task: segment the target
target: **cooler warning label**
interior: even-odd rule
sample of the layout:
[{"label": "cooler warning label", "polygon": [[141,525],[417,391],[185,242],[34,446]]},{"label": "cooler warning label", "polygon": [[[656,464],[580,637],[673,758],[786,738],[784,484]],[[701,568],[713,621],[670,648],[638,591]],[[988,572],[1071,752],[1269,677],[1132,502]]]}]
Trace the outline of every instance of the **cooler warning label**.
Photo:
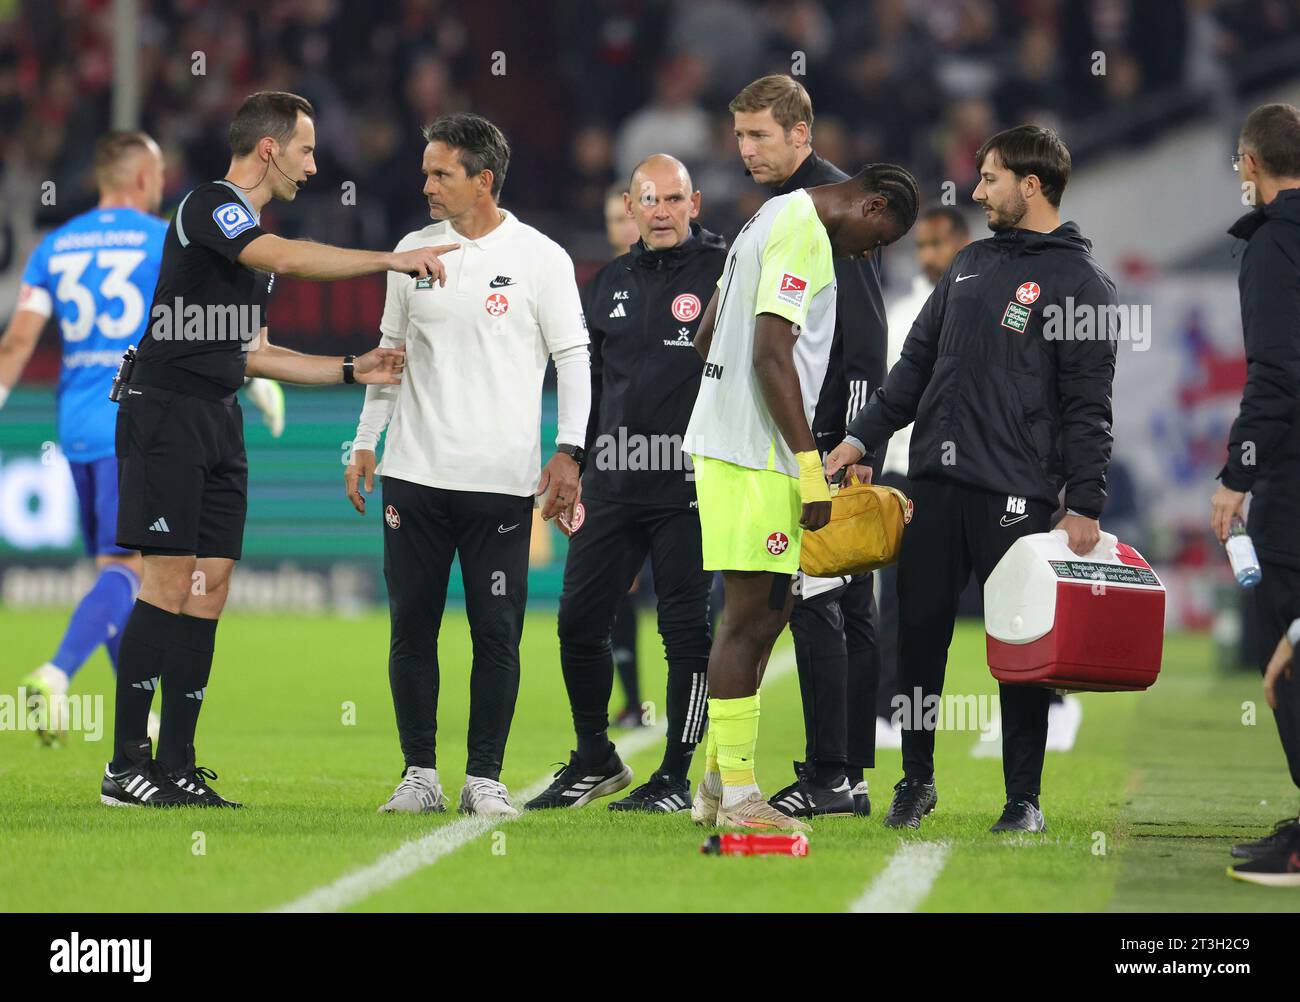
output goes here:
[{"label": "cooler warning label", "polygon": [[1048,561],[1058,578],[1139,586],[1161,586],[1158,578],[1150,569],[1117,564],[1105,564],[1088,561],[1066,561],[1053,560]]}]

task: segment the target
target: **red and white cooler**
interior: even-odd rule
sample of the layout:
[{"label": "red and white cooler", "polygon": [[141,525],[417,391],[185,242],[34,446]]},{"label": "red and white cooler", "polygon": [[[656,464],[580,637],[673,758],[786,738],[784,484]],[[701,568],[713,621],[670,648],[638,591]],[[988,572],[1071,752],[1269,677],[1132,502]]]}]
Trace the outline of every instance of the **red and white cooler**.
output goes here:
[{"label": "red and white cooler", "polygon": [[1166,590],[1150,566],[1134,548],[1103,531],[1098,547],[1083,557],[1071,552],[1063,529],[1022,537],[1008,550],[987,579],[984,590],[987,655],[992,675],[1003,683],[1089,691],[1145,690],[1155,682],[1161,666]]}]

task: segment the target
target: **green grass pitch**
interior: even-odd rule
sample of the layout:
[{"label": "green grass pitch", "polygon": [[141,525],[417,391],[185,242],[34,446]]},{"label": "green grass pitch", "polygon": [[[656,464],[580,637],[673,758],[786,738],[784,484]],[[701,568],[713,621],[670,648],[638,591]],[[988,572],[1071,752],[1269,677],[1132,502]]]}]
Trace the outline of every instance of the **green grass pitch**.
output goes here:
[{"label": "green grass pitch", "polygon": [[[105,693],[104,740],[43,749],[30,732],[0,731],[0,911],[254,911],[284,907],[361,870],[341,907],[361,911],[716,910],[843,911],[888,877],[889,862],[908,842],[943,842],[949,849],[934,884],[913,903],[920,911],[1300,910],[1300,894],[1240,884],[1226,878],[1227,848],[1296,808],[1273,726],[1254,677],[1224,679],[1211,672],[1209,640],[1193,636],[1168,637],[1162,678],[1148,694],[1084,694],[1084,721],[1074,752],[1048,755],[1042,800],[1050,828],[1043,836],[997,837],[986,832],[1002,806],[1001,760],[971,756],[976,732],[941,732],[937,756],[938,809],[919,833],[888,832],[879,823],[900,770],[899,752],[883,751],[870,775],[874,817],[817,822],[808,858],[716,858],[699,855],[702,833],[686,817],[615,816],[600,802],[582,810],[541,813],[480,830],[435,860],[371,884],[365,870],[406,843],[467,828],[456,814],[415,817],[376,815],[402,769],[386,675],[387,617],[371,614],[354,619],[233,615],[224,622],[199,734],[199,761],[219,771],[218,790],[249,805],[241,812],[114,810],[98,804],[98,783],[111,739],[111,674],[101,651],[77,678],[73,692]],[[530,612],[523,643],[523,679],[503,780],[517,793],[545,776],[573,745],[559,666],[553,611]],[[464,615],[449,611],[443,625],[439,768],[453,807],[463,775],[469,640]],[[769,794],[789,781],[791,760],[804,757],[797,683],[791,670],[765,685],[758,757],[760,782]],[[16,697],[18,680],[53,651],[66,614],[0,609],[0,694]],[[947,692],[993,694],[978,623],[963,623],[953,644]],[[651,615],[642,622],[642,674],[645,696],[663,707],[663,662]],[[628,759],[640,779],[656,767],[661,747],[656,741]],[[1263,711],[1256,726],[1243,725],[1242,703],[1252,699]]]}]

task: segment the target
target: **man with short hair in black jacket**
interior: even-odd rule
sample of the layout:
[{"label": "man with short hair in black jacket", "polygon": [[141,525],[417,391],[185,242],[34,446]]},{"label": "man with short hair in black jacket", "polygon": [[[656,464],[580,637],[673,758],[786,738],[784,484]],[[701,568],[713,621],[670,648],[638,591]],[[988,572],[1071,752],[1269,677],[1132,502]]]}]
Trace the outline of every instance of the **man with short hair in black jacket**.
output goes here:
[{"label": "man with short hair in black jacket", "polygon": [[[914,705],[903,732],[904,777],[896,787],[886,826],[917,828],[937,801],[933,772],[935,701],[940,697],[960,593],[973,569],[981,585],[1016,538],[1048,530],[1063,485],[1067,512],[1056,527],[1067,532],[1071,549],[1082,556],[1098,544],[1111,444],[1111,392],[1119,327],[1115,286],[1090,255],[1090,246],[1073,222],[1060,223],[1059,203],[1070,174],[1070,154],[1054,131],[1025,125],[994,135],[977,154],[981,179],[973,194],[995,236],[969,244],[957,256],[920,313],[887,380],[848,427],[845,441],[827,457],[827,474],[857,461],[913,419],[909,470],[915,513],[904,534],[899,564],[899,689]],[[1002,685],[1000,689],[1006,805],[993,831],[1042,831],[1046,827],[1038,801],[1047,730],[1050,689]]]},{"label": "man with short hair in black jacket", "polygon": [[[1221,543],[1227,540],[1233,519],[1240,515],[1247,492],[1251,494],[1248,529],[1260,562],[1261,576],[1254,597],[1266,687],[1293,782],[1300,788],[1300,682],[1290,677],[1293,639],[1287,637],[1288,628],[1300,615],[1300,369],[1300,109],[1286,104],[1268,104],[1254,110],[1244,122],[1234,162],[1256,207],[1233,224],[1228,233],[1247,242],[1240,266],[1239,289],[1248,374],[1240,410],[1230,432],[1227,461],[1219,475],[1221,485],[1212,498],[1212,526]],[[1280,822],[1271,836],[1235,847],[1232,855],[1248,860],[1230,871],[1232,876],[1255,882],[1300,886],[1300,823],[1293,817]]]},{"label": "man with short hair in black jacket", "polygon": [[649,779],[610,809],[674,813],[691,808],[688,772],[694,748],[705,731],[710,643],[708,601],[712,574],[703,570],[701,531],[690,457],[680,449],[699,389],[704,362],[694,348],[694,335],[725,264],[726,241],[691,221],[699,215],[700,198],[684,165],[671,156],[650,156],[635,169],[625,199],[642,235],[636,246],[599,270],[582,295],[591,343],[593,389],[582,487],[584,518],[572,527],[558,620],[562,667],[574,718],[577,748],[549,788],[526,806],[531,809],[581,806],[625,788],[633,777],[608,739],[608,706],[614,679],[610,634],[617,609],[649,553],[668,668],[667,742],[662,765]]}]

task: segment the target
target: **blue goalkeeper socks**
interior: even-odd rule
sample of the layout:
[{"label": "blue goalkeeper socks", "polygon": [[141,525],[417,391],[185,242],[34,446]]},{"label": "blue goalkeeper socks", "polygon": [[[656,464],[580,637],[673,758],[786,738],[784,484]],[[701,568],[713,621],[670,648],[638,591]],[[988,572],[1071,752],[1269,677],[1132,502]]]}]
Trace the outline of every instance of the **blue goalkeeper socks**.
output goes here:
[{"label": "blue goalkeeper socks", "polygon": [[102,569],[95,583],[76,607],[61,643],[51,661],[71,679],[100,644],[107,642],[111,661],[116,669],[116,652],[121,633],[130,614],[139,588],[139,580],[131,569],[121,564],[110,564]]}]

